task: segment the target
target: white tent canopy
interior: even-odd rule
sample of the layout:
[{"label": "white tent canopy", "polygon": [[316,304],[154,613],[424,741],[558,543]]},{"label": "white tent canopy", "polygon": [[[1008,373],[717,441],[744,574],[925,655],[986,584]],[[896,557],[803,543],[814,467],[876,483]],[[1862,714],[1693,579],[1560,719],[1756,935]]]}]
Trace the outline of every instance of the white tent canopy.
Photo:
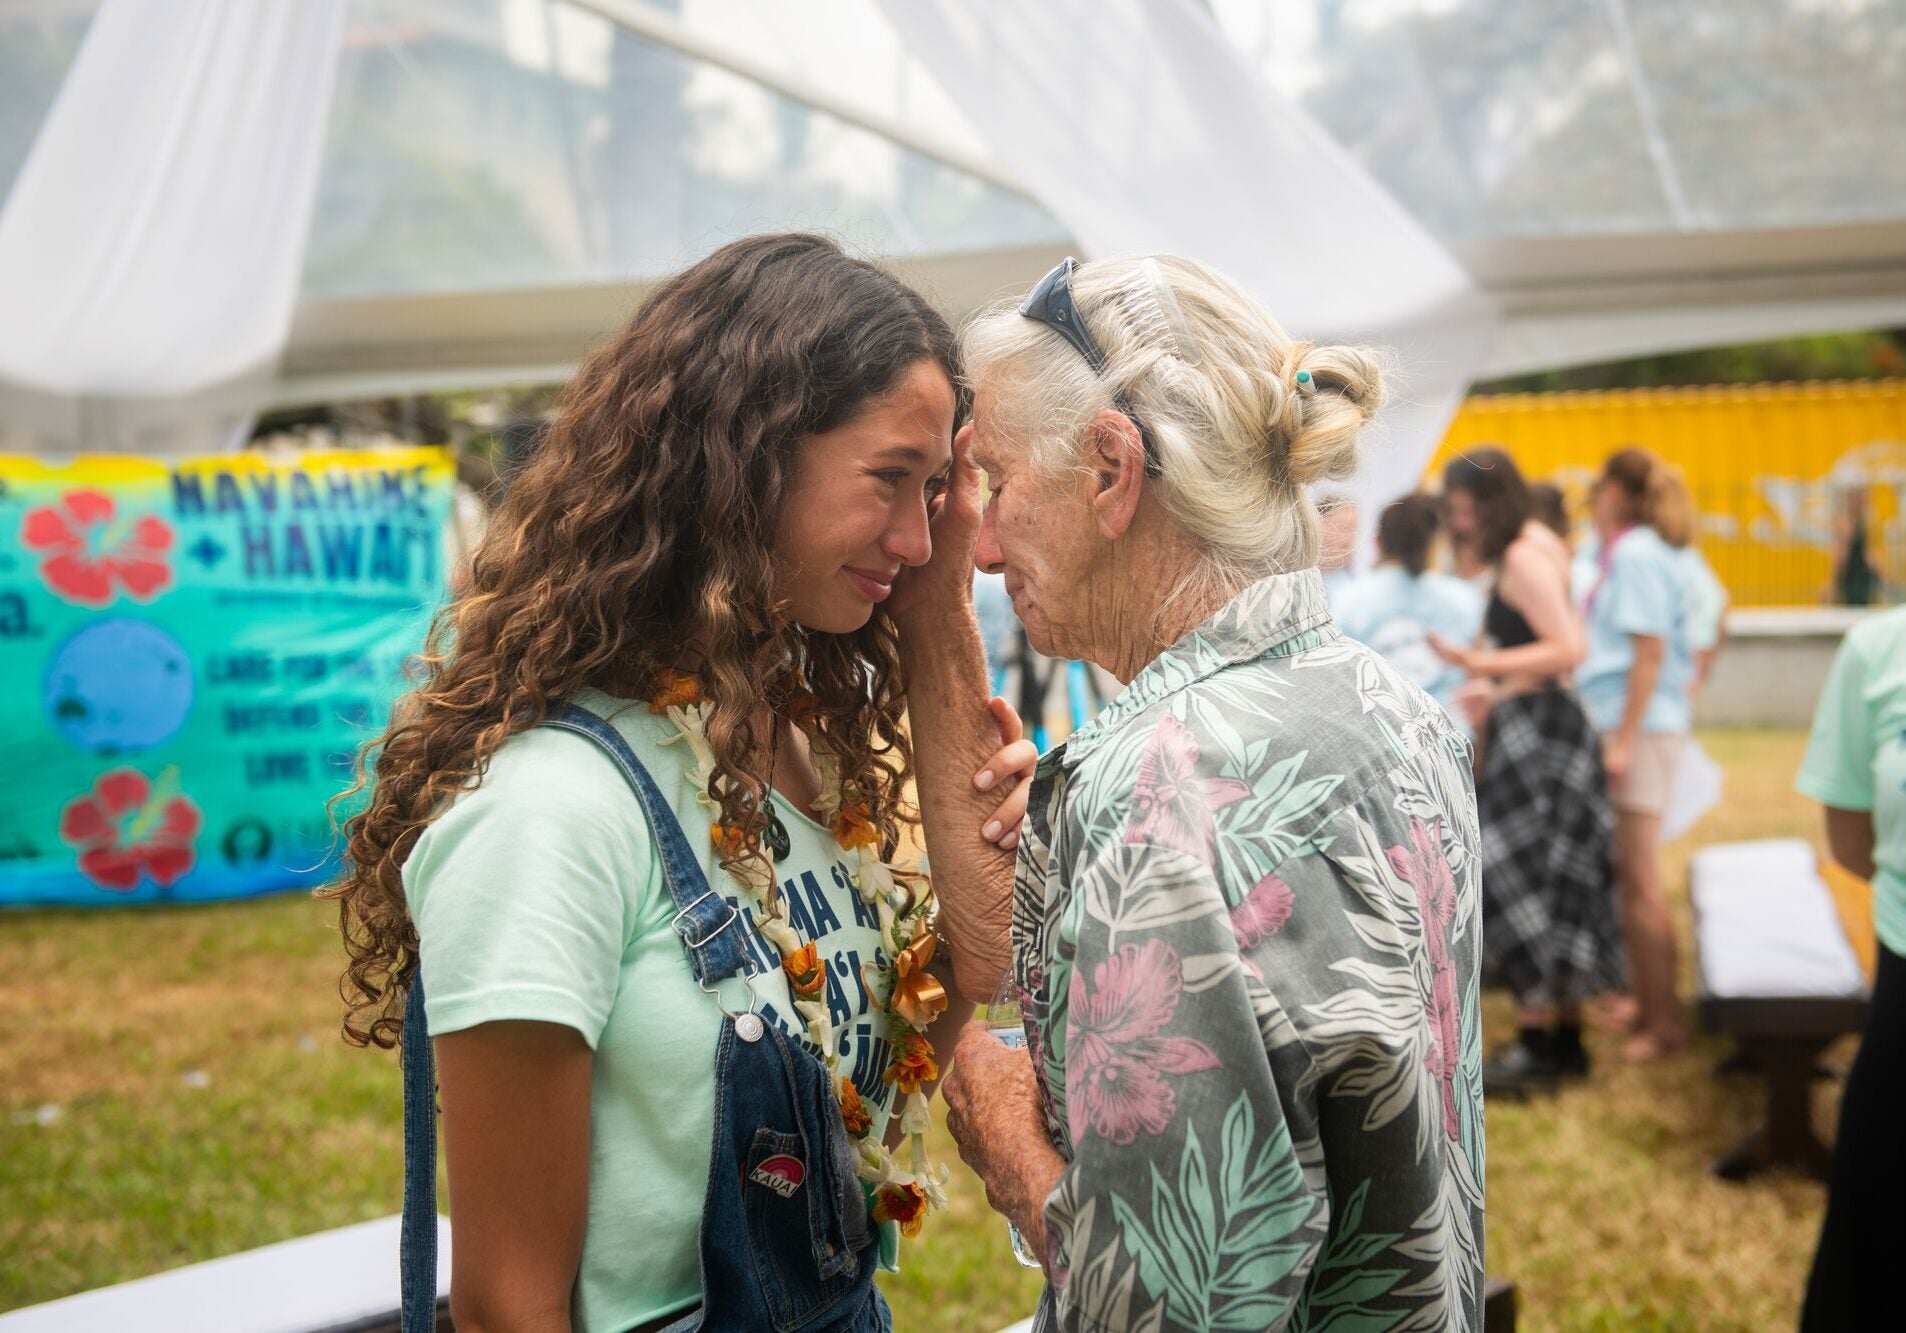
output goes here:
[{"label": "white tent canopy", "polygon": [[1299,336],[1361,337],[1397,346],[1404,392],[1391,432],[1422,449],[1473,376],[1819,329],[1906,323],[1906,168],[1899,89],[1906,85],[1906,0],[1173,0],[840,0],[823,8],[728,0],[310,0],[270,7],[222,0],[0,0],[0,432],[39,448],[166,443],[261,405],[557,377],[629,308],[644,285],[733,236],[767,228],[820,227],[895,263],[957,315],[1027,285],[1061,254],[1180,249],[1237,275]]}]

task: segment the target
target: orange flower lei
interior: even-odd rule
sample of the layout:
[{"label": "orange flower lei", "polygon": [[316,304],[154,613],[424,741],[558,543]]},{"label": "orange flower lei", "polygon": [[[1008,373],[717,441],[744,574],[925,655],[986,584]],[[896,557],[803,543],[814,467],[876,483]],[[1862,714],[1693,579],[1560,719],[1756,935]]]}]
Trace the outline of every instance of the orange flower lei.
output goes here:
[{"label": "orange flower lei", "polygon": [[925,1036],[915,1032],[909,1032],[884,1075],[885,1082],[896,1083],[901,1093],[912,1094],[918,1092],[923,1083],[937,1080],[939,1073],[932,1046]]},{"label": "orange flower lei", "polygon": [[844,802],[836,814],[833,824],[833,832],[843,849],[852,850],[865,846],[877,847],[880,842],[880,833],[871,820],[870,810],[862,801]]},{"label": "orange flower lei", "polygon": [[[896,1055],[883,1076],[903,1099],[896,1109],[911,1150],[906,1170],[872,1132],[873,1118],[852,1081],[840,1073],[838,1049],[826,1000],[827,964],[814,940],[802,941],[789,923],[786,904],[773,891],[773,878],[743,867],[734,876],[755,896],[754,923],[780,954],[796,1010],[834,1078],[843,1122],[855,1142],[857,1174],[871,1192],[875,1219],[895,1222],[907,1238],[919,1235],[926,1211],[946,1208],[947,1167],[929,1162],[924,1143],[930,1119],[923,1085],[939,1078],[938,1063],[925,1029],[949,1004],[944,987],[927,970],[937,943],[928,923],[934,904],[930,884],[904,885],[880,856],[881,833],[866,802],[839,780],[838,766],[813,729],[818,704],[797,673],[785,690],[785,716],[805,731],[822,778],[822,795],[815,808],[831,818],[832,831],[843,850],[857,857],[856,893],[877,912],[883,954],[894,961],[881,968],[864,964],[861,976],[869,997],[884,1013]],[[694,756],[687,775],[703,805],[716,806],[707,791],[715,760],[705,734],[701,683],[693,677],[669,670],[659,674],[648,703],[651,713],[669,716],[679,733],[665,744],[685,742]],[[715,819],[710,826],[711,840],[721,860],[733,860],[760,849],[758,837]]]},{"label": "orange flower lei", "polygon": [[826,982],[826,960],[819,956],[816,942],[810,941],[782,960],[793,993],[803,999],[814,999],[824,991]]},{"label": "orange flower lei", "polygon": [[876,1194],[872,1214],[876,1221],[897,1223],[903,1236],[913,1238],[919,1234],[929,1205],[928,1196],[918,1183],[908,1181],[883,1186]]},{"label": "orange flower lei", "polygon": [[851,1136],[861,1138],[871,1132],[872,1119],[856,1087],[849,1078],[842,1076],[837,1079],[837,1091],[844,1124]]}]

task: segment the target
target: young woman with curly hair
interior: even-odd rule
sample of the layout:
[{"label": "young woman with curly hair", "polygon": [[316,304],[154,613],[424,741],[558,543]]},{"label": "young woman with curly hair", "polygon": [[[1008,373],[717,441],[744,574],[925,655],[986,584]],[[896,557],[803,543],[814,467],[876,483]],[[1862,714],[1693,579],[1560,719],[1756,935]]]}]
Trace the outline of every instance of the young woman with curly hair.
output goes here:
[{"label": "young woman with curly hair", "polygon": [[[418,681],[373,749],[368,803],[347,822],[349,870],[334,887],[348,953],[346,1037],[382,1046],[434,1037],[455,1237],[451,1304],[459,1328],[630,1330],[783,1326],[860,1331],[888,1326],[871,1273],[894,1226],[912,1232],[939,1179],[881,1149],[889,1130],[921,1131],[935,1037],[966,1012],[935,979],[924,881],[886,867],[902,851],[903,789],[913,769],[891,595],[904,572],[927,561],[961,405],[954,339],[944,320],[904,284],[819,237],[777,234],[731,243],[666,283],[579,370],[546,439],[516,480],[475,556],[469,587],[436,624]],[[1001,826],[1016,826],[1025,793],[1011,790],[1024,745],[998,759]],[[1004,959],[966,956],[957,928],[948,935],[968,992],[997,976]]]}]

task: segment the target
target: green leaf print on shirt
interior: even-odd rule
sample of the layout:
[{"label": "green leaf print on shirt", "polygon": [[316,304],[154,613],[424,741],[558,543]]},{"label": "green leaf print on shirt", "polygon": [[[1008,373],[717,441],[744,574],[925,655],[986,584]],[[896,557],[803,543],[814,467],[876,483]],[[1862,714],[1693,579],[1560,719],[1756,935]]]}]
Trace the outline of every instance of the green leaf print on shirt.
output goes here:
[{"label": "green leaf print on shirt", "polygon": [[1165,1297],[1169,1317],[1180,1325],[1218,1330],[1258,1330],[1281,1318],[1291,1301],[1274,1291],[1317,1243],[1313,1238],[1298,1238],[1316,1209],[1316,1199],[1306,1191],[1299,1159],[1291,1152],[1288,1127],[1280,1121],[1262,1143],[1257,1140],[1254,1114],[1248,1094],[1241,1094],[1226,1114],[1222,1129],[1221,1161],[1215,1194],[1196,1127],[1188,1124],[1175,1186],[1152,1163],[1151,1225],[1117,1193],[1111,1197],[1123,1244],[1137,1259],[1140,1280],[1151,1298]]}]

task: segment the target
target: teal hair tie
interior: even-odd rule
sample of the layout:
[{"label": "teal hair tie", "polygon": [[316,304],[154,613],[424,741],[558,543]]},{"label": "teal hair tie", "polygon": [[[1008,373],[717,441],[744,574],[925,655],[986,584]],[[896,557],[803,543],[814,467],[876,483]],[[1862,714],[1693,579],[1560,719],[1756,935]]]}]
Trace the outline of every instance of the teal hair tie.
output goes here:
[{"label": "teal hair tie", "polygon": [[1307,370],[1299,370],[1295,378],[1298,385],[1306,385],[1310,384],[1312,377],[1311,373]]}]

